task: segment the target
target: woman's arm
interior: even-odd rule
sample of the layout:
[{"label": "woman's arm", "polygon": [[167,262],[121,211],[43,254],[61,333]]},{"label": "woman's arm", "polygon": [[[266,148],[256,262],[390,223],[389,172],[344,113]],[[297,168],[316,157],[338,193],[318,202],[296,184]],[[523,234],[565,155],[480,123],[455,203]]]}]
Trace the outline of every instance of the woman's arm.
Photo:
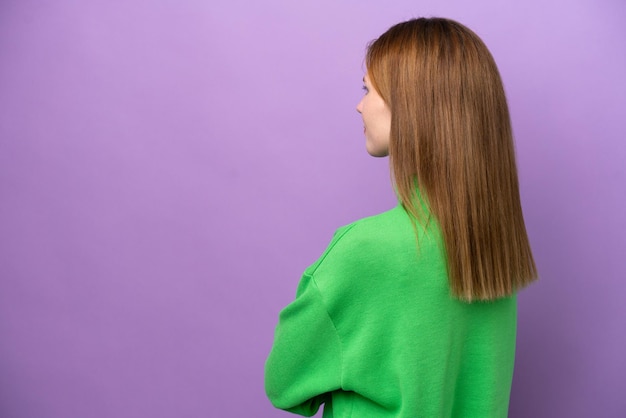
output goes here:
[{"label": "woman's arm", "polygon": [[317,412],[321,404],[330,400],[330,392],[341,388],[342,368],[342,356],[340,340],[333,323],[325,307],[319,290],[312,276],[305,273],[298,288],[296,299],[281,312],[275,334],[274,344],[266,363],[265,372],[265,387],[267,395],[274,406],[300,415],[311,416]]}]

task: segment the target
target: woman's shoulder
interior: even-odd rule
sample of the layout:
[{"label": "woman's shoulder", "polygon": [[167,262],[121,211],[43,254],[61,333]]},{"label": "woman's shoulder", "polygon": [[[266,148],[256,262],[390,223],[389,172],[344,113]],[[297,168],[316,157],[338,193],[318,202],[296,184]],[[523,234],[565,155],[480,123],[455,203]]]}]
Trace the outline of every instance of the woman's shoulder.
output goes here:
[{"label": "woman's shoulder", "polygon": [[392,209],[375,215],[362,218],[338,228],[335,232],[329,244],[326,249],[316,262],[307,269],[306,273],[312,275],[319,269],[338,268],[349,268],[353,269],[363,265],[365,261],[384,256],[385,252],[392,251],[394,246],[409,244],[414,241],[414,233],[407,215],[400,205]]},{"label": "woman's shoulder", "polygon": [[369,238],[373,235],[379,235],[387,233],[395,233],[399,229],[404,229],[408,224],[410,227],[410,219],[401,205],[398,205],[393,208],[381,213],[366,217],[361,218],[351,223],[338,228],[335,233],[335,236],[345,236],[349,239]]}]

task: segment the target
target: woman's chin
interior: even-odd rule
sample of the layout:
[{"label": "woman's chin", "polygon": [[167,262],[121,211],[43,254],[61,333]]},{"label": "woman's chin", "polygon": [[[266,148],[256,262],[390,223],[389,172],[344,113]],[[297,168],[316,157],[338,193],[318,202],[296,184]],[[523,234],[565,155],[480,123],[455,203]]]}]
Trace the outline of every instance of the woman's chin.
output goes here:
[{"label": "woman's chin", "polygon": [[388,156],[388,150],[373,147],[368,144],[367,143],[366,148],[366,149],[369,155],[373,157],[380,158]]}]

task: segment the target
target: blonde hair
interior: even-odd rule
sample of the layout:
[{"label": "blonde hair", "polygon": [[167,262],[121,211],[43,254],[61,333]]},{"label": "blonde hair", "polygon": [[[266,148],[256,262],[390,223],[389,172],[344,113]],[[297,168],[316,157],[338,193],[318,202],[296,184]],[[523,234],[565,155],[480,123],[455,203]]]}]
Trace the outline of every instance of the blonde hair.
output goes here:
[{"label": "blonde hair", "polygon": [[[427,223],[431,214],[441,227],[447,258],[450,287],[454,296],[465,301],[490,300],[511,295],[538,277],[525,227],[521,206],[510,117],[502,83],[495,61],[481,39],[468,28],[452,20],[440,18],[418,18],[395,25],[368,46],[366,64],[370,81],[390,108],[392,117],[389,150],[391,171],[400,201],[414,220]],[[420,203],[420,196],[426,200],[429,215]]]}]

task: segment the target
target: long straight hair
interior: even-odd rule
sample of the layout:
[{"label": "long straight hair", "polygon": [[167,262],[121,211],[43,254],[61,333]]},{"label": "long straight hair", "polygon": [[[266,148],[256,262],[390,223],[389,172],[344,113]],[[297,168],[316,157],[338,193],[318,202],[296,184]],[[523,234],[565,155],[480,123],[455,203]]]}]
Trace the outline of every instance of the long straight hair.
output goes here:
[{"label": "long straight hair", "polygon": [[[366,66],[371,82],[389,107],[392,115],[389,152],[393,180],[401,203],[415,222],[428,222],[431,215],[439,223],[445,246],[452,295],[464,301],[491,300],[511,295],[538,277],[525,227],[521,206],[511,123],[503,85],[494,59],[481,39],[468,28],[452,20],[440,18],[418,18],[395,25],[367,47]],[[422,198],[426,200],[428,214],[420,202]]]}]

